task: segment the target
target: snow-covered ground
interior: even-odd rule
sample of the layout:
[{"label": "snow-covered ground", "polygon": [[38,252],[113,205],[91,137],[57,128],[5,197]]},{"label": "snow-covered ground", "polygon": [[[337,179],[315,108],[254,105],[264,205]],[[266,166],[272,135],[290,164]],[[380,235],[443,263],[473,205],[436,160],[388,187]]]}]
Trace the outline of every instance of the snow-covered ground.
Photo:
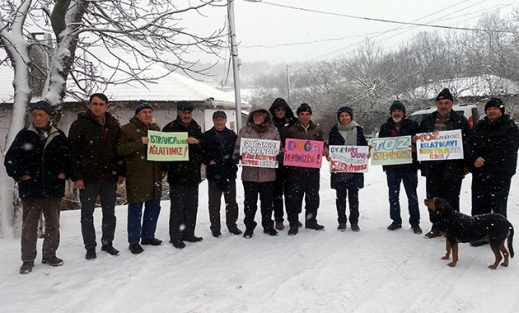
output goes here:
[{"label": "snow-covered ground", "polygon": [[[229,234],[225,228],[221,239],[213,238],[209,230],[206,182],[201,183],[197,235],[205,237],[202,243],[187,243],[186,249],[178,250],[167,243],[157,247],[145,246],[145,253],[133,256],[127,248],[126,223],[126,207],[117,207],[118,224],[114,246],[122,251],[120,256],[112,257],[98,250],[98,258],[93,261],[85,260],[78,211],[63,212],[61,218],[61,244],[57,255],[65,260],[64,266],[54,268],[41,264],[40,253],[32,273],[20,276],[20,247],[18,239],[0,239],[2,258],[0,273],[0,312],[519,312],[519,258],[512,259],[508,268],[488,269],[494,258],[489,246],[474,248],[467,244],[460,245],[460,259],[455,269],[439,258],[444,255],[445,243],[443,238],[425,239],[423,235],[414,235],[407,223],[402,229],[392,232],[385,229],[390,224],[385,176],[380,166],[373,166],[365,177],[366,187],[360,192],[361,232],[337,232],[334,190],[329,188],[329,175],[325,169],[321,170],[321,203],[318,220],[327,227],[325,231],[301,230],[297,236],[289,237],[285,229],[277,238],[264,235],[260,226],[250,240]],[[514,178],[508,208],[509,219],[519,229],[519,195],[514,193],[518,190],[519,180]],[[169,202],[164,200],[156,236],[168,242]],[[470,214],[470,175],[463,182],[461,211]],[[425,206],[421,203],[422,227],[425,233],[430,227]],[[422,200],[425,196],[425,180],[420,178],[419,195]],[[100,238],[100,210],[96,210],[96,227]],[[242,186],[239,182],[239,204],[243,201]],[[405,195],[402,190],[401,203],[406,208]],[[408,212],[405,208],[402,217],[407,222]],[[243,229],[241,212],[239,226]]]}]

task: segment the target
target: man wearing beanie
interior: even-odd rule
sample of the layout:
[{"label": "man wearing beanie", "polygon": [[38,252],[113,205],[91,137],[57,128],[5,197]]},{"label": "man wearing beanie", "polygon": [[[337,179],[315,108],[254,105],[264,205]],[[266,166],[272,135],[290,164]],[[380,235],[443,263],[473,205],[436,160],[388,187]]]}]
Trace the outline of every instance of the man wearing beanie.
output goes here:
[{"label": "man wearing beanie", "polygon": [[516,125],[505,112],[505,107],[501,99],[493,98],[485,106],[485,117],[476,124],[471,135],[468,140],[466,157],[469,161],[470,169],[472,176],[472,215],[491,213],[498,213],[507,216],[507,202],[512,176],[516,174],[517,158],[519,143],[519,133]]},{"label": "man wearing beanie", "polygon": [[192,118],[194,107],[192,103],[182,101],[177,104],[177,118],[164,127],[163,132],[182,132],[187,134],[189,160],[178,162],[164,162],[163,167],[167,172],[167,178],[170,190],[170,212],[169,227],[170,241],[176,249],[181,249],[185,247],[184,241],[192,243],[202,241],[204,238],[195,236],[195,232],[198,208],[198,193],[201,180],[202,149],[201,144],[202,133],[201,128],[196,121]]},{"label": "man wearing beanie", "polygon": [[56,256],[60,240],[60,204],[65,191],[65,181],[70,176],[68,143],[64,132],[51,125],[52,105],[46,101],[39,101],[31,107],[31,113],[32,121],[30,125],[19,132],[5,155],[4,164],[7,174],[18,183],[18,190],[23,210],[21,246],[21,258],[23,263],[20,269],[20,274],[26,274],[32,271],[37,252],[37,241],[38,223],[43,212],[45,220],[45,235],[42,248],[42,263],[52,266],[60,266],[65,262]]},{"label": "man wearing beanie", "polygon": [[[283,194],[285,197],[285,209],[288,201],[287,194],[288,192],[287,187],[288,169],[282,165],[281,161],[276,171],[276,181],[274,189],[273,202],[273,208],[275,220],[275,228],[282,231],[285,227],[283,223],[284,221]],[[286,131],[294,125],[297,119],[294,115],[292,110],[283,98],[276,98],[269,109],[269,110],[272,115],[274,124],[278,130],[281,138],[281,146],[283,146],[285,142]]]},{"label": "man wearing beanie", "polygon": [[[468,172],[468,165],[465,159],[457,159],[453,160],[446,160],[424,161],[420,164],[421,175],[426,177],[426,195],[428,199],[439,197],[445,199],[456,211],[460,210],[459,200],[462,181],[464,177]],[[446,131],[460,129],[462,133],[462,140],[465,146],[466,140],[471,131],[467,120],[463,115],[459,114],[452,110],[453,104],[453,97],[448,88],[444,88],[436,98],[437,111],[430,114],[424,118],[419,127],[419,133],[424,133]],[[433,238],[441,235],[437,218],[434,214],[429,211],[429,216],[432,227],[430,231],[426,234],[426,238]],[[416,142],[417,138],[415,135],[412,142]]]},{"label": "man wearing beanie", "polygon": [[[288,177],[288,199],[287,214],[290,227],[288,235],[293,236],[298,233],[299,225],[299,215],[302,211],[302,207],[303,197],[305,200],[305,228],[317,230],[324,230],[324,226],[319,224],[316,218],[320,202],[319,194],[320,184],[320,168],[290,167]],[[311,121],[312,109],[307,103],[302,103],[297,110],[298,121],[287,131],[286,138],[304,139],[309,140],[324,141],[323,132],[320,127],[315,124]],[[323,156],[328,156],[328,149],[324,147]]]},{"label": "man wearing beanie", "polygon": [[79,113],[77,120],[73,122],[69,130],[69,139],[70,155],[72,173],[71,178],[80,194],[81,210],[81,228],[87,260],[92,260],[96,258],[96,233],[94,225],[94,212],[98,195],[101,201],[102,213],[102,224],[101,250],[115,256],[119,255],[119,251],[113,247],[116,224],[115,207],[116,202],[117,184],[124,183],[124,160],[117,155],[116,148],[120,133],[120,125],[117,119],[108,112],[108,98],[103,93],[95,93],[90,96],[87,111]]},{"label": "man wearing beanie", "polygon": [[[162,180],[164,175],[161,171],[161,163],[147,160],[147,150],[149,139],[147,130],[160,131],[160,127],[154,122],[152,105],[148,102],[141,100],[136,104],[135,116],[131,118],[128,124],[122,126],[117,148],[117,154],[124,157],[126,168],[126,191],[128,202],[128,216],[127,223],[129,249],[132,254],[141,254],[144,250],[140,243],[144,245],[159,245],[163,242],[155,237],[156,227],[161,208],[160,203],[162,188]],[[144,213],[142,209],[144,203]]]},{"label": "man wearing beanie", "polygon": [[[414,233],[421,235],[422,231],[419,225],[420,221],[420,213],[417,193],[418,179],[417,173],[418,167],[416,152],[413,152],[413,162],[410,164],[388,165],[383,166],[386,175],[389,194],[390,217],[393,222],[386,228],[389,230],[395,230],[402,227],[401,209],[399,199],[401,181],[403,183],[408,201],[409,222]],[[389,110],[390,116],[385,123],[380,126],[379,138],[389,137],[408,136],[414,136],[418,131],[419,124],[407,118],[405,106],[400,101],[396,100],[391,105]]]}]

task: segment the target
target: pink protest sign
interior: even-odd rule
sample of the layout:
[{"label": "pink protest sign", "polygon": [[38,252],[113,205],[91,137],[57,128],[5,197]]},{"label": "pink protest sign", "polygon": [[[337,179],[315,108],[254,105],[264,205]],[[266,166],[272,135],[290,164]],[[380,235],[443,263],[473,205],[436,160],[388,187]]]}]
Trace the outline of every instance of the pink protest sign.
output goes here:
[{"label": "pink protest sign", "polygon": [[322,154],[324,145],[324,141],[315,141],[311,140],[299,139],[287,138],[285,144],[285,149],[283,165],[288,166],[302,167],[313,168],[321,168],[322,162]]}]

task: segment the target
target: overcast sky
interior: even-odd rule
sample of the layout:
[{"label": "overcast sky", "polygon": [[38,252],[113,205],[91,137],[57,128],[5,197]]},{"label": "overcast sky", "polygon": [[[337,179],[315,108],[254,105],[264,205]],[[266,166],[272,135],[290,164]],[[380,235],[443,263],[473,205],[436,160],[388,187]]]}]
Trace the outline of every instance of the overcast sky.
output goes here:
[{"label": "overcast sky", "polygon": [[[266,60],[272,62],[290,62],[328,59],[351,52],[369,37],[386,49],[394,49],[417,33],[424,31],[442,31],[437,28],[391,23],[354,18],[350,16],[389,20],[410,23],[430,24],[453,27],[474,27],[478,19],[484,14],[500,10],[501,15],[509,15],[513,9],[519,7],[516,0],[437,0],[433,1],[401,0],[272,0],[255,3],[244,0],[235,0],[235,10],[236,32],[239,44],[239,56],[243,62]],[[224,24],[226,17],[226,8],[222,8],[203,12],[208,16],[199,20],[182,21],[206,31]],[[222,51],[222,58],[228,57],[228,52]]]}]

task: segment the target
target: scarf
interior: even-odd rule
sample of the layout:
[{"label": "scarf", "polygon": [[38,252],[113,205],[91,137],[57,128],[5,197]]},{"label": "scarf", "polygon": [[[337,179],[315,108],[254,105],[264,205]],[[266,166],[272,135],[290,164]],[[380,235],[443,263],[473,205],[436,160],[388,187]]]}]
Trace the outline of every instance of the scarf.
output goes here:
[{"label": "scarf", "polygon": [[345,141],[344,145],[357,145],[357,126],[359,126],[359,124],[354,121],[351,121],[350,123],[346,125],[338,124],[338,128],[339,132],[344,139]]}]

